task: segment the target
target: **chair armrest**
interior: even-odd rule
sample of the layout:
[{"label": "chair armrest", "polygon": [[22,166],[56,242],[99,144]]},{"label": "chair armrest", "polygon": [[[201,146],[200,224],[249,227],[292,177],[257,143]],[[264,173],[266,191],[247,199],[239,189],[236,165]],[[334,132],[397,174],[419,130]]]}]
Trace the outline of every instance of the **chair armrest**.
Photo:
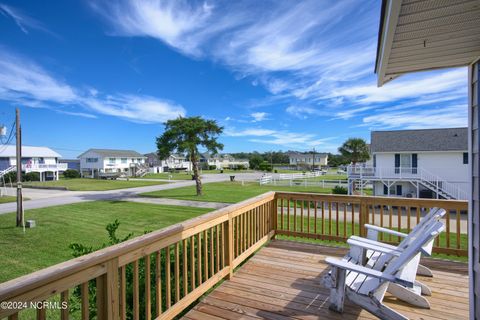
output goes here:
[{"label": "chair armrest", "polygon": [[402,237],[404,238],[408,236],[408,234],[407,234],[393,230],[377,226],[368,224],[366,224],[364,225],[366,229],[373,230],[379,232],[390,234],[396,236]]},{"label": "chair armrest", "polygon": [[363,249],[370,250],[393,256],[399,256],[401,253],[401,251],[394,249],[383,247],[385,246],[378,245],[374,243],[364,242],[365,241],[360,241],[353,239],[349,239],[348,238],[347,243],[351,246],[359,247]]},{"label": "chair armrest", "polygon": [[327,257],[325,261],[331,266],[348,271],[351,271],[376,278],[391,282],[400,284],[404,286],[412,288],[413,286],[413,282],[408,281],[401,279],[389,274],[386,274],[380,271],[375,270],[359,265],[348,262],[341,260],[335,258]]},{"label": "chair armrest", "polygon": [[356,236],[350,236],[349,240],[350,239],[357,241],[373,244],[380,246],[381,246],[388,249],[402,251],[396,246],[392,245],[378,241],[362,237]]}]

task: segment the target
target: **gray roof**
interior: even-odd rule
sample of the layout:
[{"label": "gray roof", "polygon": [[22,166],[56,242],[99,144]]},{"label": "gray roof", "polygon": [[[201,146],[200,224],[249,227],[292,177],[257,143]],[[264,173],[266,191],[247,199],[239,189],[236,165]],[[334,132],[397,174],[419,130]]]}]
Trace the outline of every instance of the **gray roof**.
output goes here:
[{"label": "gray roof", "polygon": [[[289,157],[296,157],[309,156],[313,155],[313,152],[289,152],[287,153]],[[315,155],[318,156],[327,156],[328,154],[329,153],[319,152],[315,152]]]},{"label": "gray roof", "polygon": [[410,130],[386,131],[371,131],[371,152],[397,152],[420,151],[468,151],[468,132],[467,128],[446,128],[444,129],[432,129]]},{"label": "gray roof", "polygon": [[77,157],[81,157],[84,154],[88,152],[94,152],[104,157],[130,157],[141,158],[145,158],[145,156],[133,150],[128,150],[108,149],[89,149]]}]

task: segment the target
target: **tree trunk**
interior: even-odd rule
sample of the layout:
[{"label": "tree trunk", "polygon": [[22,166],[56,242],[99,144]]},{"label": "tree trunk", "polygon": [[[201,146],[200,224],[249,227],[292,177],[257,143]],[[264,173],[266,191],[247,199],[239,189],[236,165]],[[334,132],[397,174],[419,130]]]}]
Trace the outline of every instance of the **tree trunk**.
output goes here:
[{"label": "tree trunk", "polygon": [[192,163],[193,171],[194,175],[194,179],[196,182],[196,195],[198,196],[202,195],[202,184],[200,178],[198,164],[196,157],[195,152],[191,152],[190,155],[190,160]]}]

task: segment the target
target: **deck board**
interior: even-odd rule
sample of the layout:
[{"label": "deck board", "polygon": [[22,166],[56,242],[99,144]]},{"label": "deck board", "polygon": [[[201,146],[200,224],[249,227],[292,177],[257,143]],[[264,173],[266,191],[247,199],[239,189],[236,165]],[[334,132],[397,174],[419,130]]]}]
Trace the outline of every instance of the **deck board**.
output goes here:
[{"label": "deck board", "polygon": [[[347,301],[345,305],[345,311],[342,315],[328,310],[328,301],[329,291],[320,285],[320,279],[329,270],[323,260],[328,256],[342,257],[347,250],[284,240],[274,240],[260,250],[237,271],[232,279],[224,282],[199,302],[184,318],[192,320],[211,319],[272,319],[276,320],[297,319],[377,319],[373,315]],[[428,298],[432,306],[430,310],[416,308],[402,302],[387,293],[384,302],[411,319],[468,319],[468,273],[467,264],[440,260],[425,259],[421,262],[431,268],[434,274],[434,278],[418,277],[419,280],[424,282],[432,288],[432,296]]]}]

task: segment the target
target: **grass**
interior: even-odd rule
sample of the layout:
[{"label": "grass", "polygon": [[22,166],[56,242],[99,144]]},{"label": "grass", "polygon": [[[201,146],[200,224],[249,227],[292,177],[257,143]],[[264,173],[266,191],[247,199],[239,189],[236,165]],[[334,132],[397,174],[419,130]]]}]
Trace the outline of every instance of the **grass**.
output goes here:
[{"label": "grass", "polygon": [[16,197],[12,196],[1,196],[0,199],[0,204],[3,203],[15,202],[16,201]]},{"label": "grass", "polygon": [[204,184],[203,187],[204,194],[201,196],[196,196],[195,186],[191,186],[167,190],[158,191],[140,194],[142,196],[160,198],[167,198],[187,200],[214,202],[234,203],[271,191],[311,192],[320,193],[331,193],[331,188],[311,187],[295,186],[297,187],[283,186],[271,186],[273,185],[262,186],[255,182],[246,182],[243,184],[240,182],[219,182],[217,183],[212,183]]},{"label": "grass", "polygon": [[24,183],[24,186],[51,187],[63,187],[68,190],[75,191],[100,191],[120,189],[156,185],[163,184],[168,182],[151,181],[139,180],[107,180],[95,179],[80,178],[76,179],[66,179],[55,181],[37,182],[28,182]]},{"label": "grass", "polygon": [[15,213],[0,215],[0,242],[2,250],[2,257],[0,261],[0,283],[73,258],[68,246],[72,243],[79,243],[96,247],[107,241],[106,225],[117,219],[121,222],[118,233],[120,238],[132,232],[136,235],[140,235],[147,231],[157,230],[165,227],[211,211],[210,209],[175,206],[169,206],[117,201],[96,201],[38,209],[28,210],[24,213],[26,218],[36,220],[37,227],[27,230],[24,235],[21,228],[15,227]]},{"label": "grass", "polygon": [[145,175],[143,178],[148,179],[153,179],[180,180],[192,180],[192,176],[191,173],[181,172],[183,173],[153,173]]}]

